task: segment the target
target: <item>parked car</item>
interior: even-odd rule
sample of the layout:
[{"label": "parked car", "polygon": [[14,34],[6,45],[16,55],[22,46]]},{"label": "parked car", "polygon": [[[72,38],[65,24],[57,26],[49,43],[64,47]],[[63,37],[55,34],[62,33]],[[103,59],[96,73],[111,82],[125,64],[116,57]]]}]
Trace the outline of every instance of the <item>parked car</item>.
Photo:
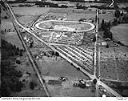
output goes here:
[{"label": "parked car", "polygon": [[60,77],[59,80],[61,81],[65,81],[69,79],[65,77],[64,77]]}]

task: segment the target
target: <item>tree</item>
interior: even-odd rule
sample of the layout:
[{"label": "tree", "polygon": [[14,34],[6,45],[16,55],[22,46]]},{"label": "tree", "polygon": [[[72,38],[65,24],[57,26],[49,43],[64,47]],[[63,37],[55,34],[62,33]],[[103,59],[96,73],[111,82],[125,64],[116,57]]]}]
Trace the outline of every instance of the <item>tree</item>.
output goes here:
[{"label": "tree", "polygon": [[128,23],[128,15],[124,15],[122,19],[124,23]]},{"label": "tree", "polygon": [[59,53],[57,52],[54,53],[56,54],[54,55],[59,56]]},{"label": "tree", "polygon": [[29,84],[31,90],[33,90],[35,87],[36,86],[38,85],[33,81],[32,80]]},{"label": "tree", "polygon": [[109,48],[109,45],[107,43],[106,48]]},{"label": "tree", "polygon": [[94,1],[97,2],[97,0]]},{"label": "tree", "polygon": [[[2,81],[3,84],[1,84],[1,95],[2,97],[7,97],[10,96],[11,93],[10,88],[6,84],[4,81]],[[3,84],[4,84],[4,85]]]},{"label": "tree", "polygon": [[79,5],[79,3],[76,3],[76,7],[80,6]]},{"label": "tree", "polygon": [[2,64],[1,65],[1,69],[2,67],[1,72],[2,78],[1,79],[2,85],[1,83],[1,88],[2,94],[0,94],[4,97],[10,96],[11,92],[17,92],[21,91],[21,90],[23,86],[22,82],[19,81],[19,77],[23,76],[21,75],[23,74],[19,71],[18,71],[13,67],[9,65],[5,66]]},{"label": "tree", "polygon": [[15,67],[16,67],[12,59],[9,58],[12,57],[14,55],[15,57],[15,54],[16,56],[15,51],[17,51],[17,50],[16,46],[15,46],[10,43],[9,43],[6,41],[2,39],[1,41],[2,45],[1,44],[2,50],[2,55],[1,59],[2,57],[1,61],[2,59],[1,64],[1,76],[2,74],[1,79],[1,83],[2,81],[1,86],[1,96],[6,97],[10,96],[11,92],[17,92],[21,91],[21,90],[23,86],[22,82],[19,81],[19,79],[22,75],[22,73],[21,72],[16,70]]},{"label": "tree", "polygon": [[112,23],[115,27],[118,23],[117,19],[114,19],[114,21]]},{"label": "tree", "polygon": [[30,46],[28,47],[32,48],[34,43],[33,40],[31,43],[30,41]]},{"label": "tree", "polygon": [[23,56],[23,51],[21,49],[19,52],[20,57],[21,56]]},{"label": "tree", "polygon": [[118,18],[120,17],[120,12],[121,11],[117,10],[115,12],[115,17]]},{"label": "tree", "polygon": [[93,84],[96,84],[97,82],[97,80],[95,78],[93,81]]},{"label": "tree", "polygon": [[102,19],[101,26],[101,30],[104,30],[105,28],[105,23],[104,19]]},{"label": "tree", "polygon": [[114,3],[114,7],[115,9],[119,9],[118,5],[115,1]]},{"label": "tree", "polygon": [[26,1],[28,0],[14,0],[17,2],[21,2],[21,3]]},{"label": "tree", "polygon": [[21,64],[20,60],[16,60],[17,65],[18,64]]},{"label": "tree", "polygon": [[105,25],[105,30],[108,29],[106,30],[110,30],[111,24],[110,20],[109,22],[106,22]]},{"label": "tree", "polygon": [[98,18],[96,14],[95,18],[95,22],[98,22]]},{"label": "tree", "polygon": [[4,16],[4,19],[8,19],[8,17],[6,16]]},{"label": "tree", "polygon": [[112,32],[111,34],[110,30],[105,30],[104,32],[104,36],[102,37],[106,38],[110,38],[112,40],[113,39]]},{"label": "tree", "polygon": [[1,29],[1,34],[5,35],[4,34],[6,33],[2,30]]},{"label": "tree", "polygon": [[94,36],[92,41],[95,42],[96,42],[96,37]]}]

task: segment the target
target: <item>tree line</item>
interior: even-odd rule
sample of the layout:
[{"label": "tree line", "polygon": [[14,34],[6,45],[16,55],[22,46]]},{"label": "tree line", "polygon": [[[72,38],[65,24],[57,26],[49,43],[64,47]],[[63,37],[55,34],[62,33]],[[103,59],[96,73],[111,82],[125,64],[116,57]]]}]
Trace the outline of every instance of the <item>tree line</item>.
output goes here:
[{"label": "tree line", "polygon": [[21,71],[17,71],[16,68],[15,64],[15,60],[14,58],[19,55],[22,56],[23,52],[23,50],[18,48],[14,45],[13,45],[2,39],[1,40],[1,55],[2,53],[1,62],[1,83],[2,81],[0,91],[1,91],[0,93],[2,94],[0,94],[2,97],[6,97],[11,96],[12,91],[13,92],[17,92],[21,91],[22,87],[23,87],[23,83],[19,81],[19,79],[22,75]]},{"label": "tree line", "polygon": [[117,9],[115,12],[114,16],[115,16],[114,20],[112,21],[107,22],[103,19],[101,23],[101,26],[99,30],[100,30],[104,31],[103,36],[105,38],[110,38],[112,40],[113,39],[112,34],[110,31],[110,28],[113,26],[117,26],[119,24],[128,23],[128,15],[123,13],[124,12],[121,12]]},{"label": "tree line", "polygon": [[1,48],[2,52],[1,50],[2,55],[2,59],[6,59],[7,57],[19,55],[20,56],[22,56],[24,51],[23,49],[20,49],[14,45],[13,45],[10,43],[9,43],[6,41],[2,39],[1,40]]}]

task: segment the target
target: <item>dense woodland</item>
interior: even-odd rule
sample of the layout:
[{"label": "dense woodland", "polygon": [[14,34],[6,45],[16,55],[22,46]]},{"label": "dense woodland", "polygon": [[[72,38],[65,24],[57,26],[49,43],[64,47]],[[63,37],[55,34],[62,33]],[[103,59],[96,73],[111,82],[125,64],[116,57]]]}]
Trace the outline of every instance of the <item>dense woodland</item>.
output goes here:
[{"label": "dense woodland", "polygon": [[19,81],[19,79],[22,75],[22,73],[21,72],[16,70],[15,59],[15,57],[20,56],[22,56],[23,52],[24,51],[18,48],[14,45],[13,45],[2,39],[1,40],[1,54],[2,52],[1,61],[1,83],[2,81],[0,91],[1,91],[1,95],[2,97],[6,97],[11,96],[12,91],[13,92],[17,92],[21,91],[21,90],[23,86],[22,82]]}]

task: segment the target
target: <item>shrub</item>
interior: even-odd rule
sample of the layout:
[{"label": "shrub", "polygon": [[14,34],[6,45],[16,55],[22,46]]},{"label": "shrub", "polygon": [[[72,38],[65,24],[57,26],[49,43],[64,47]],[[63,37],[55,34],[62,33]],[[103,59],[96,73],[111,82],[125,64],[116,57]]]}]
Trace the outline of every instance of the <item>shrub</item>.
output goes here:
[{"label": "shrub", "polygon": [[8,17],[6,16],[4,16],[4,19],[8,19]]},{"label": "shrub", "polygon": [[35,86],[37,86],[37,84],[33,81],[32,80],[29,84],[31,90],[34,90]]},{"label": "shrub", "polygon": [[16,60],[17,65],[18,64],[21,64],[20,60]]}]

